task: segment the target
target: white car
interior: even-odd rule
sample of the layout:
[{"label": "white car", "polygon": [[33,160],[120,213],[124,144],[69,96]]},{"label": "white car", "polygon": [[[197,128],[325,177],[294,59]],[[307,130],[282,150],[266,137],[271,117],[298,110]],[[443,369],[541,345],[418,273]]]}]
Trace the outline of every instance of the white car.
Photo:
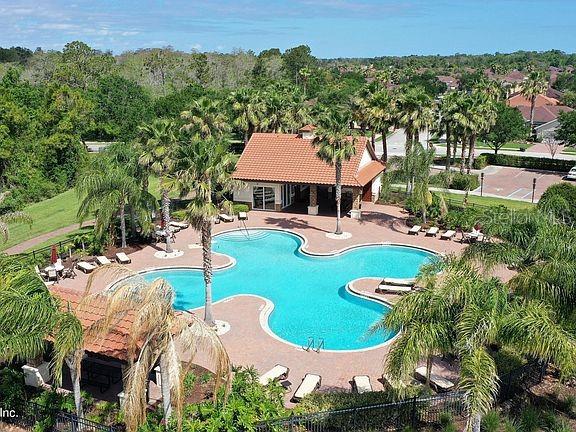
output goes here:
[{"label": "white car", "polygon": [[576,180],[576,166],[573,166],[565,177],[566,180]]}]

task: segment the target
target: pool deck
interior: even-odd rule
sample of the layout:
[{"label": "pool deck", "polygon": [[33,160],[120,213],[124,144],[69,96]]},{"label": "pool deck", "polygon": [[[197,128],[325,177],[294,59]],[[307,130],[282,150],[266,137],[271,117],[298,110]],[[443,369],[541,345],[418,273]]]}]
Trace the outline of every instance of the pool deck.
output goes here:
[{"label": "pool deck", "polygon": [[[322,375],[322,390],[350,391],[352,376],[357,375],[369,375],[374,389],[383,389],[379,380],[382,374],[384,359],[389,349],[389,345],[359,352],[308,352],[282,342],[266,333],[259,323],[260,312],[266,303],[264,299],[252,296],[242,295],[220,301],[214,305],[214,314],[216,318],[230,323],[232,329],[221,337],[235,365],[254,365],[262,374],[278,363],[291,368],[287,382],[291,389],[287,394],[287,402],[307,372]],[[417,246],[443,253],[459,253],[465,246],[457,241],[447,241],[432,237],[426,237],[423,232],[416,236],[407,234],[406,213],[398,207],[363,203],[363,219],[359,221],[343,218],[343,230],[352,234],[351,238],[334,240],[326,237],[327,233],[333,232],[335,225],[335,217],[315,216],[277,212],[251,211],[245,226],[275,228],[291,230],[305,237],[308,242],[306,250],[313,253],[332,253],[358,244],[387,242]],[[198,246],[199,236],[195,230],[189,228],[176,234],[175,248],[184,251],[184,256],[167,260],[155,258],[154,253],[163,249],[164,245],[150,246],[131,254],[132,263],[127,266],[133,271],[172,266],[201,266],[201,250]],[[374,280],[361,280],[354,284],[355,290],[394,303],[398,297],[375,294],[374,290],[378,282]],[[65,279],[60,282],[61,286],[77,290],[85,290],[88,276],[77,271],[78,275],[75,279]],[[221,223],[214,226],[214,233],[243,227],[241,223],[236,220],[229,223]],[[93,291],[103,290],[111,281],[103,279],[94,281]],[[224,255],[214,255],[214,265],[226,265],[229,261]]]}]

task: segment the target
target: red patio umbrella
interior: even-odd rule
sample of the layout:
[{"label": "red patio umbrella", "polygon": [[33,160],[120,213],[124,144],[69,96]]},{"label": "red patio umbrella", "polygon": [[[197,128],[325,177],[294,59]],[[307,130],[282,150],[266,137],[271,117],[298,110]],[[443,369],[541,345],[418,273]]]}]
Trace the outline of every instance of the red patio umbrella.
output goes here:
[{"label": "red patio umbrella", "polygon": [[51,250],[51,257],[50,259],[52,264],[54,264],[57,262],[58,258],[57,249],[56,245],[52,245]]}]

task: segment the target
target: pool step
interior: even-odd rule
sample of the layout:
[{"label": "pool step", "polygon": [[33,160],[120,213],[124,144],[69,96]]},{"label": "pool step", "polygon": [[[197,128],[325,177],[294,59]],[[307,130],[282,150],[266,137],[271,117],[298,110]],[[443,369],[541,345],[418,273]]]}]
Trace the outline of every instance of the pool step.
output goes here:
[{"label": "pool step", "polygon": [[235,231],[222,234],[215,237],[218,239],[235,242],[239,242],[262,239],[268,237],[271,233],[266,230],[249,229],[247,230]]}]

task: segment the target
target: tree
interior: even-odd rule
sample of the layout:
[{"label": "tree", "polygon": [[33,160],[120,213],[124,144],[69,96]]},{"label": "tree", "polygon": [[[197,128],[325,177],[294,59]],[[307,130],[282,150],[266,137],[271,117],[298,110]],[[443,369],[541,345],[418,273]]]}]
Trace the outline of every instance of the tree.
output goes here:
[{"label": "tree", "polygon": [[247,88],[234,91],[230,96],[230,100],[232,104],[232,110],[234,114],[233,124],[243,132],[244,145],[246,145],[253,132],[262,124],[264,119],[265,105],[258,91]]},{"label": "tree", "polygon": [[[174,164],[173,156],[178,140],[178,128],[174,121],[163,119],[158,119],[150,124],[139,127],[139,139],[141,150],[139,158],[139,163],[146,168],[149,173],[160,177],[161,210],[164,229],[168,232],[170,221],[170,203],[169,190],[166,184],[167,178]],[[166,253],[173,253],[171,235],[165,235],[166,249]]]},{"label": "tree", "polygon": [[495,154],[508,142],[515,140],[524,139],[527,135],[529,131],[523,116],[517,108],[510,107],[503,103],[498,103],[495,105],[496,115],[495,122],[488,131],[482,134],[482,139],[487,142],[490,147],[494,149]]},{"label": "tree", "polygon": [[564,142],[567,146],[576,146],[576,111],[560,113],[558,120],[559,126],[556,132],[555,138],[559,140]]},{"label": "tree", "polygon": [[336,210],[336,226],[335,235],[342,235],[341,218],[341,202],[342,186],[341,182],[342,172],[342,163],[349,161],[356,152],[356,147],[357,137],[350,136],[349,129],[351,118],[341,111],[335,110],[328,113],[320,119],[312,145],[317,148],[317,157],[324,161],[330,166],[335,168]]},{"label": "tree", "polygon": [[316,67],[317,60],[313,55],[312,57],[310,47],[306,45],[301,45],[286,50],[282,57],[284,66],[288,79],[292,80],[297,83],[299,82],[299,73],[302,69],[306,68],[310,69]]},{"label": "tree", "polygon": [[121,248],[127,248],[126,214],[128,209],[135,214],[144,233],[150,231],[151,210],[156,206],[154,197],[142,188],[140,180],[127,172],[126,167],[115,163],[109,158],[104,157],[82,173],[76,185],[77,194],[81,200],[78,212],[80,223],[93,215],[95,219],[95,233],[100,239],[108,229],[113,228],[115,217],[119,218],[121,237]]},{"label": "tree", "polygon": [[458,92],[450,92],[444,96],[440,103],[438,113],[438,122],[437,126],[440,133],[444,132],[446,136],[446,156],[445,167],[446,171],[450,171],[451,159],[451,155],[455,155],[458,137],[456,136],[457,132],[457,126],[454,116],[458,108],[462,94]]},{"label": "tree", "polygon": [[83,330],[81,324],[74,314],[61,304],[49,291],[44,283],[27,264],[18,258],[2,257],[0,263],[0,361],[9,363],[15,360],[24,361],[36,358],[45,352],[47,339],[53,340],[53,356],[52,368],[55,386],[61,385],[63,364],[68,363],[71,372],[77,416],[82,417],[82,409],[80,389],[80,364],[83,341]]},{"label": "tree", "polygon": [[[2,241],[6,242],[9,238],[10,233],[9,228],[9,224],[13,223],[24,222],[32,225],[32,219],[27,213],[19,211],[13,212],[7,212],[0,214],[0,234],[2,237]],[[9,192],[4,192],[0,194],[0,204],[8,196]]]},{"label": "tree", "polygon": [[405,156],[402,162],[402,170],[407,178],[410,185],[409,189],[410,195],[410,203],[414,206],[414,210],[419,210],[422,214],[424,223],[427,223],[427,209],[432,203],[432,195],[429,190],[429,186],[430,168],[433,162],[435,154],[435,149],[426,148],[420,143],[416,143],[413,148],[411,153]]},{"label": "tree", "polygon": [[96,85],[98,78],[110,72],[115,62],[115,60],[111,53],[103,53],[92,48],[83,42],[78,41],[74,41],[65,45],[55,71],[55,79],[60,82],[71,87],[85,90],[92,86]]},{"label": "tree", "polygon": [[433,102],[432,100],[421,87],[407,87],[400,95],[398,102],[398,121],[401,126],[405,128],[406,140],[406,149],[405,153],[409,154],[412,150],[414,143],[419,141],[419,133],[431,125],[434,119],[434,113],[432,108]]},{"label": "tree", "polygon": [[532,71],[528,76],[525,81],[521,85],[521,94],[525,97],[530,101],[530,129],[532,134],[534,134],[534,111],[536,99],[538,95],[545,93],[547,88],[548,84],[545,78],[542,73],[536,71]]},{"label": "tree", "polygon": [[380,159],[384,162],[388,161],[387,142],[387,135],[389,130],[396,122],[397,113],[396,106],[396,100],[387,90],[383,89],[372,95],[367,101],[367,105],[366,109],[367,113],[367,121],[373,131],[373,137],[378,129],[380,132],[382,137],[383,153]]},{"label": "tree", "polygon": [[[395,383],[409,379],[419,360],[423,358],[429,359],[432,354],[455,353],[460,361],[461,367],[459,388],[466,392],[470,413],[469,427],[476,432],[480,432],[480,418],[490,410],[498,391],[498,373],[493,354],[502,347],[510,347],[520,354],[554,362],[565,374],[574,372],[576,356],[576,345],[571,335],[558,324],[555,311],[542,302],[509,295],[508,287],[497,279],[484,276],[476,265],[463,258],[449,257],[425,267],[418,277],[418,283],[424,288],[404,296],[386,316],[374,326],[374,330],[389,328],[403,331],[393,344],[385,365],[385,374]],[[427,359],[428,371],[430,363]]]},{"label": "tree", "polygon": [[224,140],[213,138],[200,139],[192,136],[189,141],[178,146],[174,157],[175,163],[174,172],[170,177],[168,184],[171,188],[179,192],[181,196],[187,196],[190,192],[194,192],[193,197],[185,210],[186,217],[195,228],[200,232],[203,256],[203,269],[205,289],[205,322],[211,326],[215,324],[212,309],[212,224],[213,218],[223,211],[229,212],[231,205],[225,197],[239,184],[231,177],[235,166],[235,158],[228,150],[228,146]]},{"label": "tree", "polygon": [[[205,352],[216,367],[215,374],[215,391],[224,383],[225,393],[229,391],[231,376],[230,360],[222,343],[215,332],[194,315],[177,313],[173,308],[175,294],[171,286],[163,278],[149,282],[140,276],[131,272],[124,267],[113,264],[99,268],[91,275],[80,307],[85,307],[98,300],[106,302],[105,315],[85,330],[88,335],[95,339],[101,338],[108,334],[120,320],[129,315],[133,316],[127,348],[128,358],[128,369],[125,380],[124,391],[126,396],[124,404],[124,421],[129,432],[135,431],[145,422],[148,405],[146,396],[148,377],[156,364],[160,364],[162,401],[164,419],[166,423],[174,416],[181,430],[184,378],[192,363],[194,355],[198,352]],[[104,297],[101,293],[91,294],[91,289],[96,277],[112,275],[114,281],[120,276],[124,276],[121,282]],[[182,348],[184,353],[190,353],[191,357],[183,367],[176,347]]]},{"label": "tree", "polygon": [[227,116],[225,115],[220,101],[203,96],[199,99],[193,102],[190,109],[182,112],[181,117],[186,123],[182,126],[182,130],[196,134],[202,138],[220,137],[230,129]]}]

